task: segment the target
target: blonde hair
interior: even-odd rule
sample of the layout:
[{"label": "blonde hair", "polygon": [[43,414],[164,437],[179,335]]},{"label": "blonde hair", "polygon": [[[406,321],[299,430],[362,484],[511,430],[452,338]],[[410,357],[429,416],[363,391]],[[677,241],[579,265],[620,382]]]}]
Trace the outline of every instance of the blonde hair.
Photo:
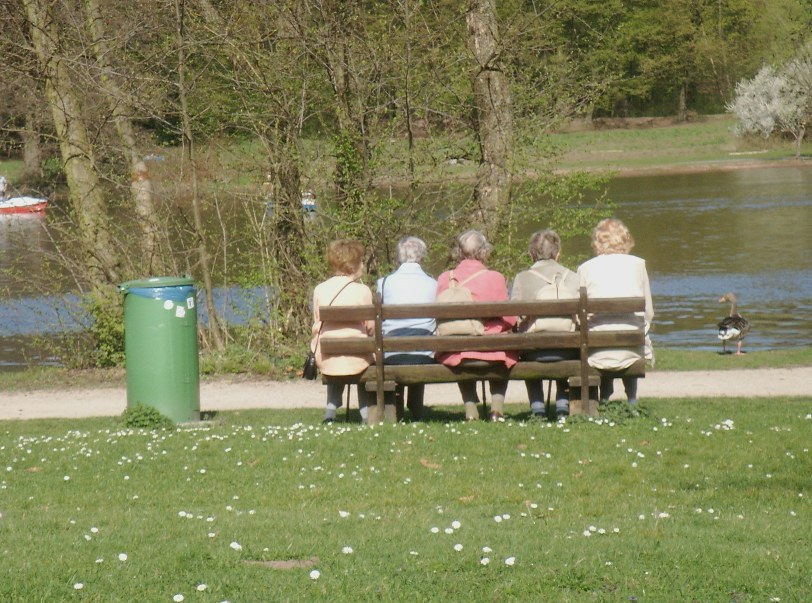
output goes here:
[{"label": "blonde hair", "polygon": [[461,260],[466,259],[474,259],[483,262],[488,258],[492,250],[492,246],[483,233],[477,230],[468,230],[461,234],[457,237],[455,253],[456,258]]},{"label": "blonde hair", "polygon": [[352,240],[338,239],[329,243],[327,250],[327,260],[335,275],[352,276],[357,272],[363,263],[365,248],[360,242]]},{"label": "blonde hair", "polygon": [[607,218],[599,222],[592,232],[592,248],[596,255],[619,254],[628,254],[634,246],[634,240],[629,230],[621,220],[613,218]]}]

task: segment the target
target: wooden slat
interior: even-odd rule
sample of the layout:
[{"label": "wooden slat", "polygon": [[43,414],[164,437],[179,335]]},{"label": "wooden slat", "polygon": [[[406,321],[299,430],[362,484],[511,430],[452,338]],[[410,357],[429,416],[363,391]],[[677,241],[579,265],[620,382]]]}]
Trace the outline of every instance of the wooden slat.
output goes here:
[{"label": "wooden slat", "polygon": [[[384,381],[407,385],[421,383],[445,383],[477,379],[488,379],[492,378],[520,380],[529,379],[550,379],[576,377],[580,384],[580,363],[577,359],[549,363],[521,361],[508,370],[501,364],[489,365],[487,363],[449,367],[440,364],[418,365],[384,365]],[[364,383],[377,381],[377,368],[371,367],[359,375],[349,376],[323,376],[321,380],[325,383]],[[624,376],[645,377],[645,361],[641,360],[636,362],[626,370],[609,373],[619,377]],[[590,368],[587,379],[600,375],[600,371]]]},{"label": "wooden slat", "polygon": [[333,306],[320,306],[319,310],[319,314],[322,321],[332,323],[340,323],[357,322],[375,319],[375,309],[374,305],[349,306]]},{"label": "wooden slat", "polygon": [[[483,336],[416,336],[383,338],[382,345],[385,352],[432,351],[438,352],[461,351],[504,351],[508,350],[525,351],[541,349],[573,349],[578,347],[579,333],[551,333],[518,334],[502,334]],[[375,342],[371,337],[363,338],[340,338],[322,337],[321,344],[323,352],[330,354],[345,353],[353,354],[370,353],[376,350]]]},{"label": "wooden slat", "polygon": [[485,318],[489,317],[529,315],[536,316],[570,316],[576,314],[578,310],[578,300],[548,300],[546,301],[524,301],[453,303],[445,303],[398,305],[384,305],[383,310],[384,319],[415,318]]},{"label": "wooden slat", "polygon": [[[482,318],[504,316],[565,316],[579,314],[579,300],[544,300],[534,301],[479,302],[449,304],[443,303],[422,304],[382,305],[382,319],[423,318],[447,319],[452,318]],[[350,322],[375,319],[375,305],[351,306],[334,306],[321,306],[319,311],[321,319],[327,322]],[[644,310],[645,302],[643,298],[594,299],[586,300],[587,313],[617,313],[640,312]]]},{"label": "wooden slat", "polygon": [[[406,352],[427,350],[437,352],[470,351],[528,351],[542,349],[575,349],[579,347],[580,332],[566,333],[554,333],[515,334],[504,334],[484,336],[431,336],[382,338],[380,349],[372,337],[335,338],[323,336],[320,344],[323,352],[327,354],[368,354],[377,352],[381,349],[386,352]],[[588,334],[588,349],[602,348],[635,347],[642,346],[645,340],[642,331],[593,331]]]},{"label": "wooden slat", "polygon": [[643,312],[645,309],[645,299],[641,297],[631,297],[627,298],[614,298],[610,299],[594,298],[587,299],[586,304],[588,313],[616,313]]}]

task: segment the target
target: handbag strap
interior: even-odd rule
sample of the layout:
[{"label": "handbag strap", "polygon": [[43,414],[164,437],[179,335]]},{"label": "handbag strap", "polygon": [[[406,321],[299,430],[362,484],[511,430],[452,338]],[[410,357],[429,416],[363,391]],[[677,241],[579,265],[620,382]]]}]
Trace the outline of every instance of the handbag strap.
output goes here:
[{"label": "handbag strap", "polygon": [[470,275],[462,281],[459,281],[454,274],[453,269],[451,272],[450,270],[449,281],[453,280],[457,282],[457,286],[462,286],[470,281],[479,275],[487,271],[487,269],[482,269]]},{"label": "handbag strap", "polygon": [[536,275],[546,282],[546,283],[551,285],[556,283],[562,273],[557,272],[552,280],[549,279],[543,274],[541,272],[531,268],[530,272]]},{"label": "handbag strap", "polygon": [[[327,305],[331,306],[333,303],[346,287],[353,283],[357,282],[357,280],[350,280],[342,286]],[[324,321],[320,320],[320,325],[319,330],[316,337],[316,348],[312,350],[314,354],[317,348],[320,342],[320,336],[324,325]]]}]

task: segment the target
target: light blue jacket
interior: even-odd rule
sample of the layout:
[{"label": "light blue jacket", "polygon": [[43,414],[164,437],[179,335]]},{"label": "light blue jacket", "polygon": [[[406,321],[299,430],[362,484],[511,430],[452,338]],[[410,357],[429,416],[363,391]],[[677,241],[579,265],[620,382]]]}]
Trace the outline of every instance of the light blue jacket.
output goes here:
[{"label": "light blue jacket", "polygon": [[[387,276],[377,280],[377,291],[382,294],[383,304],[408,304],[431,303],[436,300],[437,283],[435,279],[425,273],[419,264],[412,262],[408,262],[400,265],[398,269]],[[385,320],[382,325],[382,330],[385,335],[397,329],[423,329],[430,333],[434,333],[436,326],[434,319],[417,318],[413,319],[399,319]],[[431,355],[431,352],[414,352],[423,355]]]}]

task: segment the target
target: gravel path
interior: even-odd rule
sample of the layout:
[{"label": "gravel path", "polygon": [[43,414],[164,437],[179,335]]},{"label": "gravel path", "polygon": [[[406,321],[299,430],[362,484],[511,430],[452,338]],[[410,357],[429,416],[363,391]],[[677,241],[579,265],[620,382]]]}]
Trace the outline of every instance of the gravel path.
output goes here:
[{"label": "gravel path", "polygon": [[[652,371],[639,383],[639,398],[754,397],[802,396],[812,398],[812,366],[787,369],[759,369],[716,371],[672,372]],[[47,418],[73,418],[120,415],[127,406],[126,388],[122,387],[31,391],[0,394],[0,420]],[[200,411],[221,411],[258,408],[321,408],[325,400],[325,388],[320,382],[294,381],[234,381],[224,379],[200,383]],[[426,387],[426,405],[459,403],[459,394],[455,384],[442,384]],[[522,383],[511,382],[507,395],[507,402],[527,402],[526,393]],[[622,386],[618,382],[615,387],[622,395]],[[353,393],[353,406],[357,403]]]}]

